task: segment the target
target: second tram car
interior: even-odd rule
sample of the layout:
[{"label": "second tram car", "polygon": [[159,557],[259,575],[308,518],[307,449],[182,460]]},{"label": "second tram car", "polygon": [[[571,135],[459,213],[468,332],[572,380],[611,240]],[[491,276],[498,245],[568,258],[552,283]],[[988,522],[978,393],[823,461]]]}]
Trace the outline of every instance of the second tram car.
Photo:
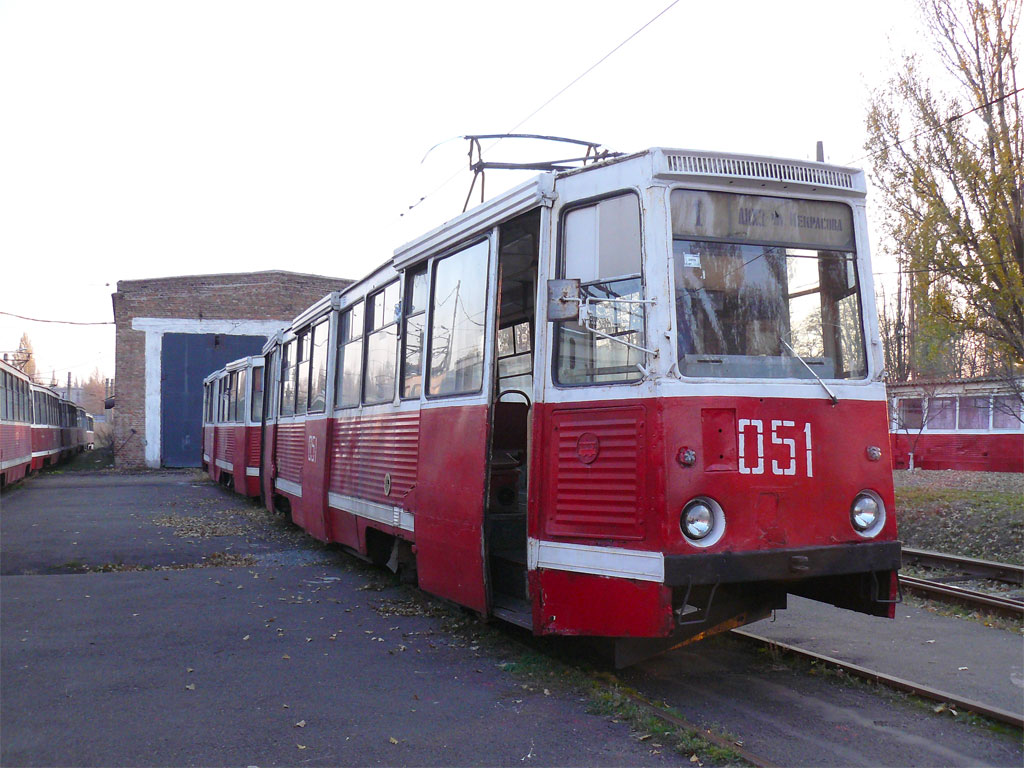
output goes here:
[{"label": "second tram car", "polygon": [[212,479],[234,488],[236,492],[249,497],[260,496],[259,478],[260,430],[264,397],[263,390],[264,360],[259,357],[247,357],[232,362],[204,379],[203,446],[203,465]]},{"label": "second tram car", "polygon": [[24,478],[28,474],[68,459],[85,449],[91,440],[92,418],[81,407],[62,397],[53,390],[36,384],[23,372],[0,360],[0,488]]},{"label": "second tram car", "polygon": [[706,152],[654,149],[568,171],[544,173],[399,248],[376,272],[311,307],[264,347],[267,374],[260,477],[263,498],[318,539],[338,542],[415,576],[424,590],[543,633],[618,638],[626,661],[633,646],[685,642],[764,617],[794,593],[878,616],[893,617],[900,553],[895,521],[882,359],[873,298],[862,171],[823,164]]},{"label": "second tram car", "polygon": [[32,385],[28,376],[24,372],[0,360],[0,487],[4,487],[25,477],[32,468]]}]

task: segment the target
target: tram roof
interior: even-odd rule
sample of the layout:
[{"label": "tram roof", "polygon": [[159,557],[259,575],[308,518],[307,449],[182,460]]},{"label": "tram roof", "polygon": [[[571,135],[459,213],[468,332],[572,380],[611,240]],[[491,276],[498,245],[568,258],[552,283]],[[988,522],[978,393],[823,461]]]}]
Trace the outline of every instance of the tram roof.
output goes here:
[{"label": "tram roof", "polygon": [[634,164],[637,182],[685,180],[705,183],[712,179],[729,179],[777,191],[829,191],[862,198],[866,192],[865,175],[860,169],[816,162],[755,155],[682,149],[651,148],[638,153],[612,158],[567,171],[543,173],[475,207],[396,249],[392,263],[395,270],[400,270],[449,245],[540,205],[552,205],[555,201],[557,180],[585,174],[599,174],[611,165]]},{"label": "tram roof", "polygon": [[334,309],[345,308],[347,295],[357,297],[384,272],[387,277],[469,237],[541,205],[551,207],[556,199],[556,182],[581,175],[610,173],[615,176],[608,183],[619,189],[624,175],[634,174],[638,186],[656,182],[689,181],[706,184],[713,179],[726,179],[775,191],[810,192],[827,191],[862,198],[867,190],[864,174],[860,169],[814,162],[755,155],[682,149],[652,148],[636,153],[614,157],[571,170],[544,172],[482,203],[395,249],[391,259],[342,290],[329,293],[297,315],[290,323],[268,339],[263,349],[264,355],[277,344],[292,338],[296,330]]}]

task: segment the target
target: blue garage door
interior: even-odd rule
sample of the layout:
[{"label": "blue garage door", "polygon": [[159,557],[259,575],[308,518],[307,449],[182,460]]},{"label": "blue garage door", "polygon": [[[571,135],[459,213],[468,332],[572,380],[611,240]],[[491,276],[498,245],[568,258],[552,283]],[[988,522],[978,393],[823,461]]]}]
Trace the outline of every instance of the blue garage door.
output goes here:
[{"label": "blue garage door", "polygon": [[236,336],[220,334],[181,334],[169,333],[163,335],[161,357],[161,453],[163,467],[201,467],[202,451],[201,421],[204,377],[237,358],[260,354],[266,336]]}]

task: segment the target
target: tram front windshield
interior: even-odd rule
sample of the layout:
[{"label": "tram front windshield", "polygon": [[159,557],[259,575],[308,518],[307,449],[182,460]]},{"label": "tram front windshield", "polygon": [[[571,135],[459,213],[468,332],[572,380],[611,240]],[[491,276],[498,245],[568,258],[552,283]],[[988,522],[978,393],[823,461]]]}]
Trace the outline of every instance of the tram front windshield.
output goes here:
[{"label": "tram front windshield", "polygon": [[857,274],[851,209],[845,204],[675,189],[671,196],[678,360],[683,377],[789,378],[862,379],[867,375],[859,284]]}]

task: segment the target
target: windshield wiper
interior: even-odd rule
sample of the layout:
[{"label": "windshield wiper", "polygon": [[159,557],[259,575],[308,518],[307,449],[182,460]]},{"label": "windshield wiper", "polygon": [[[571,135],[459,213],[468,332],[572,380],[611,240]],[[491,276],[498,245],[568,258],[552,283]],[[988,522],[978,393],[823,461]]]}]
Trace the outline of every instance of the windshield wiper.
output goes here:
[{"label": "windshield wiper", "polygon": [[811,367],[782,337],[778,337],[780,341],[789,352],[804,365],[804,366],[818,382],[827,393],[834,407],[838,402],[838,398]]}]

